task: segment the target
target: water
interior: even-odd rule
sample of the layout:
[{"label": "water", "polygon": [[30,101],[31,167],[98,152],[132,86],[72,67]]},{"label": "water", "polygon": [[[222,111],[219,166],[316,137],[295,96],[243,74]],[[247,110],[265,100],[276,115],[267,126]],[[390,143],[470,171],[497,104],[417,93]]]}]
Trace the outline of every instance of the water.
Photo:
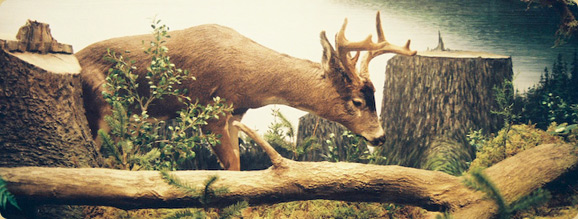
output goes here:
[{"label": "water", "polygon": [[[468,0],[455,0],[431,1],[427,0],[397,1],[363,1],[366,7],[384,10],[418,27],[409,32],[411,36],[418,36],[422,33],[431,38],[432,29],[441,31],[446,45],[452,49],[464,50],[483,51],[504,55],[512,56],[514,67],[514,72],[517,76],[515,81],[516,87],[523,91],[538,81],[544,67],[552,65],[556,56],[560,53],[570,60],[577,45],[575,41],[552,49],[556,39],[555,34],[560,20],[553,9],[546,10],[535,5],[530,6],[518,0],[488,0],[484,1]],[[343,1],[350,4],[355,4],[355,1]]]},{"label": "water", "polygon": [[[87,1],[67,0],[7,0],[0,4],[0,35],[12,37],[28,18],[51,24],[52,35],[60,42],[70,44],[77,51],[94,42],[114,37],[146,33],[151,31],[149,24],[155,16],[174,30],[207,23],[215,23],[231,27],[260,43],[275,50],[296,57],[320,61],[321,51],[319,32],[325,29],[330,39],[340,27],[345,17],[349,19],[347,35],[350,40],[362,39],[368,34],[375,34],[375,12],[380,9],[387,39],[394,44],[404,44],[406,39],[412,39],[412,49],[423,50],[437,46],[438,30],[442,33],[447,49],[482,51],[512,56],[516,76],[515,83],[518,89],[523,90],[537,82],[544,67],[551,66],[558,53],[563,53],[569,61],[577,44],[572,43],[553,49],[558,20],[553,11],[526,9],[526,5],[518,0],[445,0],[441,1],[423,0],[404,1],[392,0],[315,0],[269,1],[265,0],[249,1],[222,0],[210,1],[193,1],[185,0],[165,1],[143,0],[91,0]],[[370,66],[371,78],[378,89],[376,97],[379,110],[386,62],[391,55],[386,55],[373,60]],[[272,120],[270,106],[249,112],[243,122],[261,131],[265,131]],[[279,105],[284,114],[297,126],[297,120],[304,112]]]}]

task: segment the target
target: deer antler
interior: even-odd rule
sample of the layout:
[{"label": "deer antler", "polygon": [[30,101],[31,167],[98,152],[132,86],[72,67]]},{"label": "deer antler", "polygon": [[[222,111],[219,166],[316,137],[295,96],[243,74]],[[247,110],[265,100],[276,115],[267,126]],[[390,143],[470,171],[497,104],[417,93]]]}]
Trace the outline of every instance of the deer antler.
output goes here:
[{"label": "deer antler", "polygon": [[418,51],[412,51],[410,48],[411,39],[410,41],[409,39],[403,47],[391,44],[386,41],[383,30],[380,17],[380,13],[378,10],[376,17],[376,28],[378,36],[378,42],[384,44],[382,48],[375,50],[368,51],[362,60],[360,66],[360,76],[365,78],[369,78],[369,72],[368,67],[370,60],[380,55],[387,53],[394,53],[398,54],[411,56],[415,55]]},{"label": "deer antler", "polygon": [[[368,79],[369,75],[368,67],[369,63],[373,58],[386,53],[393,53],[413,56],[418,52],[410,50],[410,39],[403,47],[391,44],[386,40],[384,35],[380,17],[380,13],[378,10],[376,17],[376,26],[378,37],[378,42],[374,44],[371,33],[367,38],[362,41],[356,42],[350,42],[345,37],[345,31],[347,24],[347,19],[345,19],[341,29],[336,36],[336,44],[338,56],[345,67],[351,72],[355,72],[355,66],[359,57],[359,51],[368,51],[362,60],[360,66],[359,76]],[[353,51],[357,51],[356,56],[352,58],[350,54]]]},{"label": "deer antler", "polygon": [[[336,45],[337,53],[341,62],[344,66],[350,72],[355,72],[355,66],[357,62],[359,57],[360,51],[366,51],[380,48],[380,46],[372,42],[372,35],[370,34],[365,40],[357,42],[351,42],[345,38],[345,31],[348,21],[346,17],[340,31],[336,35]],[[350,52],[357,51],[356,55],[353,57],[351,57]]]}]

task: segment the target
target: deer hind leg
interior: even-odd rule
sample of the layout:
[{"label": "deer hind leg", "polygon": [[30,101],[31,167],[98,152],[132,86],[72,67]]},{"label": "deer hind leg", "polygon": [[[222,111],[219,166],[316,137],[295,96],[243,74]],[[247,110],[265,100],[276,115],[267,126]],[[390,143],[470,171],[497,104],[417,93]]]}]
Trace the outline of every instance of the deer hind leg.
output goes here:
[{"label": "deer hind leg", "polygon": [[222,143],[212,146],[214,152],[217,156],[223,168],[227,170],[233,170],[240,171],[240,156],[238,135],[239,129],[231,124],[235,121],[241,121],[242,118],[246,110],[242,110],[242,113],[237,113],[229,114],[224,118],[213,124],[209,124],[208,128],[215,134],[221,135],[220,142]]}]

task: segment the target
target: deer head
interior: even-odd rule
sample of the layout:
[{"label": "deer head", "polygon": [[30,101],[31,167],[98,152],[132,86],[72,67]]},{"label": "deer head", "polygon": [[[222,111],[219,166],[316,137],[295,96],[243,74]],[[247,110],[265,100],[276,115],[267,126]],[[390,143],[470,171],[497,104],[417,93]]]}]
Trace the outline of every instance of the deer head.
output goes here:
[{"label": "deer head", "polygon": [[[376,25],[378,40],[376,43],[372,41],[372,35],[369,35],[365,40],[357,42],[348,41],[345,37],[345,31],[347,24],[347,18],[344,22],[340,31],[336,34],[335,43],[336,49],[334,49],[328,40],[324,31],[320,35],[323,48],[323,54],[321,64],[326,77],[331,80],[337,94],[332,102],[339,102],[321,116],[342,124],[352,131],[361,135],[373,145],[377,146],[382,144],[385,140],[385,133],[378,120],[374,94],[376,89],[370,79],[368,67],[370,61],[377,56],[388,53],[393,53],[412,56],[417,52],[410,50],[410,40],[402,47],[391,44],[385,39],[381,23],[380,14],[378,11],[376,18]],[[355,68],[362,50],[367,52],[362,59],[359,68]],[[351,52],[357,53],[352,57]]]}]

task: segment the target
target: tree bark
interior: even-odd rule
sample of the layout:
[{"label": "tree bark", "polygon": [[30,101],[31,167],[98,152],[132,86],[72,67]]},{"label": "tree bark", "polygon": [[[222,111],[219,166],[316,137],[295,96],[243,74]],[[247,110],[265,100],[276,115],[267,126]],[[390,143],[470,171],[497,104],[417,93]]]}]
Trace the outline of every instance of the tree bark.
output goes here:
[{"label": "tree bark", "polygon": [[[382,125],[387,137],[382,149],[390,164],[424,168],[429,168],[427,162],[436,157],[450,157],[446,152],[456,153],[456,157],[470,157],[463,162],[471,161],[474,151],[466,142],[466,136],[469,130],[482,130],[487,133],[494,133],[502,127],[503,121],[491,112],[499,110],[496,101],[494,87],[500,85],[507,79],[512,80],[512,65],[510,57],[478,52],[456,51],[429,51],[419,53],[415,56],[395,56],[388,61],[385,80],[381,114]],[[450,149],[442,148],[451,145]]]},{"label": "tree bark", "polygon": [[[463,177],[456,177],[440,172],[396,166],[383,166],[349,163],[309,162],[295,162],[273,155],[275,165],[267,170],[238,172],[234,171],[180,171],[172,172],[176,177],[201,190],[205,181],[212,176],[219,176],[216,187],[228,187],[229,193],[216,197],[204,207],[197,198],[189,196],[182,191],[167,184],[157,171],[129,171],[105,169],[78,169],[34,167],[0,168],[0,174],[7,183],[7,187],[16,197],[19,202],[27,202],[80,205],[105,205],[126,209],[149,208],[219,207],[245,200],[252,205],[268,204],[298,200],[325,199],[351,201],[386,202],[418,206],[434,211],[450,210],[455,218],[489,218],[496,213],[497,207],[491,200],[487,200],[481,192],[476,192],[463,185]],[[555,179],[575,166],[578,161],[578,148],[573,145],[551,145],[538,146],[507,159],[485,170],[485,174],[493,181],[508,203],[512,202]]]},{"label": "tree bark", "polygon": [[[96,167],[96,151],[87,124],[81,95],[82,91],[80,81],[80,65],[73,54],[56,54],[42,46],[48,54],[41,54],[0,49],[0,122],[0,167],[29,166]],[[50,35],[48,25],[36,23],[30,24],[29,20],[29,25],[21,28],[20,36],[30,42],[29,47],[39,50],[39,45],[46,45],[58,44]],[[33,32],[43,37],[29,36],[28,32]],[[43,38],[48,38],[49,42],[44,43]]]},{"label": "tree bark", "polygon": [[[32,21],[28,21],[27,25],[21,28],[17,37],[20,41],[0,40],[0,167],[38,166],[59,167],[97,167],[97,153],[89,131],[84,113],[83,103],[81,95],[82,89],[80,82],[80,66],[74,55],[70,54],[73,50],[70,45],[61,44],[52,38],[48,25]],[[65,206],[37,208],[33,205],[21,205],[29,213],[28,217],[46,218],[63,217],[76,217],[80,211]],[[7,212],[2,213],[9,218],[20,217]],[[71,214],[64,213],[69,210]]]}]

